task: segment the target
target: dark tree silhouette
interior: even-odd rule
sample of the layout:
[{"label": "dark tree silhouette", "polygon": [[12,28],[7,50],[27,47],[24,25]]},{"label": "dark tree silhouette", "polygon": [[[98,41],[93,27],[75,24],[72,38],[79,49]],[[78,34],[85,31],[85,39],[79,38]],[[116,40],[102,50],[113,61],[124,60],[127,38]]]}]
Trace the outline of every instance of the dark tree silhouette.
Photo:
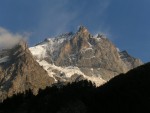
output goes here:
[{"label": "dark tree silhouette", "polygon": [[83,81],[75,82],[71,84],[68,84],[62,87],[52,86],[54,87],[48,87],[44,90],[40,90],[38,95],[36,96],[32,95],[31,91],[26,91],[26,93],[22,94],[15,95],[11,98],[6,99],[3,103],[0,104],[0,113],[149,113],[150,111],[150,106],[149,108],[150,102],[150,63],[144,65],[132,70],[125,74],[121,74],[118,76],[109,81],[109,82],[98,88],[90,82],[85,80]]}]

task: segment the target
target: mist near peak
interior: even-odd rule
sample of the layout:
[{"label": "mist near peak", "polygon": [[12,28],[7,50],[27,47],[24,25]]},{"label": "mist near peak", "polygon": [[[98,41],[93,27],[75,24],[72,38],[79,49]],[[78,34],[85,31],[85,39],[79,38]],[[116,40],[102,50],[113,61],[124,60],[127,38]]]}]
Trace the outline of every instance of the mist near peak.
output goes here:
[{"label": "mist near peak", "polygon": [[2,27],[0,27],[0,49],[7,48],[11,48],[17,44],[22,40],[27,41],[28,37],[27,34],[25,34],[13,33],[6,29]]}]

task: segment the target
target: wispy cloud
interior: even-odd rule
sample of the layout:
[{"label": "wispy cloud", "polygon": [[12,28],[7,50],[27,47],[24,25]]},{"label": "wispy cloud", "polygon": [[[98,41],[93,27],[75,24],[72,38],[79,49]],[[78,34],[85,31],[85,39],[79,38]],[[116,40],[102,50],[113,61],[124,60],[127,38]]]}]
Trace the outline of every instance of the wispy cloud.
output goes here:
[{"label": "wispy cloud", "polygon": [[67,29],[68,31],[67,27],[71,22],[75,17],[76,19],[77,13],[78,12],[71,12],[66,9],[69,4],[69,0],[59,1],[59,2],[56,0],[57,1],[49,2],[45,2],[41,8],[40,14],[41,16],[39,20],[39,26],[38,24],[39,31],[43,31],[43,33],[45,32],[49,32],[53,35],[60,34],[58,33],[65,32]]},{"label": "wispy cloud", "polygon": [[[109,6],[110,0],[100,0],[102,1],[96,0],[91,2],[87,2],[86,0],[81,1],[81,0],[72,1],[68,0],[59,1],[57,0],[53,0],[45,2],[41,5],[41,7],[39,12],[40,16],[39,23],[37,32],[43,32],[43,35],[48,33],[48,31],[50,35],[56,35],[65,32],[69,31],[71,27],[76,27],[81,24],[91,28],[97,31],[102,29],[101,28],[105,25],[101,25],[104,24],[104,23],[100,18],[104,13],[108,7]],[[95,23],[96,20],[98,25],[94,28],[92,28],[94,26],[91,24]],[[99,22],[98,19],[100,19]],[[96,29],[97,27],[97,30]]]},{"label": "wispy cloud", "polygon": [[0,48],[7,48],[12,47],[18,43],[19,43],[19,41],[23,39],[24,40],[28,39],[27,38],[27,34],[21,34],[15,33],[17,34],[12,33],[9,31],[1,27],[0,28]]},{"label": "wispy cloud", "polygon": [[95,27],[92,29],[92,31],[94,34],[98,33],[102,33],[103,34],[107,36],[105,37],[110,37],[111,33],[111,31],[110,26],[106,23],[105,19],[107,18],[107,10],[109,7],[111,3],[111,0],[101,0],[103,1],[99,1],[97,6],[100,6],[98,7],[100,8],[96,7],[97,12],[96,12],[94,21],[92,22],[96,25],[92,25]]}]

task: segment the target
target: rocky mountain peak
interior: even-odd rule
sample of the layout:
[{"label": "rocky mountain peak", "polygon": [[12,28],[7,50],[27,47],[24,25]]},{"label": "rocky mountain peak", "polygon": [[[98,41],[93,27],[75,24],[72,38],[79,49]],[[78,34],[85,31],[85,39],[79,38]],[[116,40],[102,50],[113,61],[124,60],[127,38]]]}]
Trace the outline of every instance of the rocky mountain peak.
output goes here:
[{"label": "rocky mountain peak", "polygon": [[125,49],[124,51],[120,52],[119,51],[120,57],[125,64],[131,69],[135,68],[135,66],[136,68],[138,64],[142,65],[144,63],[139,59],[135,58],[130,55],[129,54]]},{"label": "rocky mountain peak", "polygon": [[124,73],[133,68],[138,66],[142,64],[140,60],[135,58],[131,56],[126,52],[122,52],[118,51],[115,45],[111,41],[100,34],[96,37],[90,34],[88,30],[84,26],[80,26],[79,30],[75,33],[66,33],[52,38],[48,38],[44,41],[39,43],[33,47],[29,48],[26,42],[22,40],[15,46],[13,48],[0,51],[0,101],[15,94],[23,92],[27,90],[31,90],[35,94],[37,94],[39,89],[43,89],[47,86],[49,86],[54,83],[65,82],[77,81],[83,79],[87,79],[92,81],[98,85],[100,85],[109,80],[120,73]]},{"label": "rocky mountain peak", "polygon": [[[53,40],[52,43],[46,44],[48,43],[43,43],[31,48],[30,49],[33,55],[39,63],[39,64],[44,66],[46,70],[50,73],[53,72],[54,76],[56,76],[61,79],[62,78],[66,80],[67,79],[68,81],[68,76],[70,77],[74,75],[74,74],[78,75],[78,74],[88,78],[93,77],[98,77],[95,79],[92,78],[92,80],[98,80],[99,77],[100,79],[105,81],[109,80],[120,73],[124,73],[133,68],[138,66],[142,64],[141,62],[136,62],[139,60],[135,59],[131,61],[131,63],[129,59],[127,64],[122,58],[119,51],[118,50],[114,44],[107,38],[102,34],[98,34],[96,37],[89,33],[89,31],[84,26],[80,26],[77,32],[74,34],[68,37],[68,35],[58,36],[60,38],[54,38],[50,40]],[[58,74],[57,72],[61,73],[62,72],[64,74]],[[54,69],[50,69],[50,67],[52,68]],[[48,67],[49,64],[49,69]]]},{"label": "rocky mountain peak", "polygon": [[78,32],[87,32],[88,31],[86,27],[81,25],[80,27],[79,25]]},{"label": "rocky mountain peak", "polygon": [[99,33],[94,36],[97,38],[105,38],[107,37],[103,34],[101,33]]},{"label": "rocky mountain peak", "polygon": [[19,43],[18,44],[18,45],[25,50],[28,49],[28,46],[26,41],[22,40],[21,39]]},{"label": "rocky mountain peak", "polygon": [[8,50],[9,55],[8,53],[9,60],[1,64],[0,65],[0,101],[15,94],[23,92],[30,89],[35,94],[37,94],[39,89],[42,89],[46,87],[46,86],[50,86],[53,82],[54,84],[54,79],[48,75],[48,73],[36,62],[28,48],[26,42],[20,42],[13,48]]},{"label": "rocky mountain peak", "polygon": [[89,37],[90,34],[87,28],[83,26],[80,26],[76,34],[78,36],[76,37],[84,38],[84,39]]}]

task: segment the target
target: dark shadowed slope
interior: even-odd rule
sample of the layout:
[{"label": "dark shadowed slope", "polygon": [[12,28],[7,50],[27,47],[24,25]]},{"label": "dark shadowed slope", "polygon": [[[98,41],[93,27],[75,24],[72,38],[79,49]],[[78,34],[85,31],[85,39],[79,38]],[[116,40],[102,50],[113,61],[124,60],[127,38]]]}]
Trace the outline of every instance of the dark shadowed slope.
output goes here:
[{"label": "dark shadowed slope", "polygon": [[150,106],[149,108],[150,102],[150,63],[148,63],[144,65],[134,69],[125,74],[122,74],[116,77],[111,80],[106,84],[99,88],[98,87],[97,100],[101,101],[102,102],[100,104],[104,112],[110,112],[115,111],[113,112],[130,113],[128,112],[136,113],[136,112],[140,113],[147,112],[145,111],[150,112]]},{"label": "dark shadowed slope", "polygon": [[148,63],[144,65],[130,71],[126,74],[122,74],[114,78],[104,85],[98,88],[94,87],[91,82],[83,81],[81,81],[77,83],[68,84],[68,85],[61,88],[54,87],[50,88],[48,88],[45,90],[40,92],[37,96],[33,96],[29,91],[25,94],[21,94],[10,99],[7,99],[4,103],[0,104],[0,112],[5,113],[18,113],[22,112],[27,113],[37,113],[35,112],[42,113],[149,113],[150,111],[150,106],[149,108],[150,102],[150,63]]}]

